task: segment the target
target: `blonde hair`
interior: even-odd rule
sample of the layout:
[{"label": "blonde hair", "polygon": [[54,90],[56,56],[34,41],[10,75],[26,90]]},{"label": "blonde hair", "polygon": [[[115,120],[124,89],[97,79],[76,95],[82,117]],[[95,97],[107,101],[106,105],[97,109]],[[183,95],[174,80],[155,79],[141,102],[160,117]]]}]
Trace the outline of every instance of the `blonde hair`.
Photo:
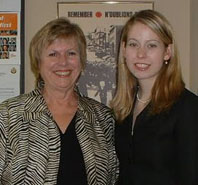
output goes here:
[{"label": "blonde hair", "polygon": [[157,114],[163,111],[166,111],[170,108],[180,95],[183,90],[185,85],[182,79],[181,71],[178,57],[178,53],[176,44],[173,36],[173,32],[172,28],[170,24],[164,16],[158,12],[153,10],[143,10],[136,13],[128,20],[123,28],[121,38],[119,55],[117,67],[117,87],[115,95],[110,104],[114,111],[118,121],[121,121],[129,115],[133,107],[134,99],[137,89],[138,81],[129,70],[125,62],[121,47],[124,43],[126,45],[128,33],[131,28],[135,23],[139,22],[149,27],[152,31],[156,33],[162,41],[167,48],[171,43],[172,47],[172,53],[171,57],[168,61],[168,65],[163,65],[163,66],[152,88],[151,97],[151,103],[152,107],[151,112],[153,114]]},{"label": "blonde hair", "polygon": [[43,81],[39,71],[39,64],[42,52],[43,52],[43,48],[45,48],[51,44],[52,42],[58,38],[74,38],[77,40],[80,52],[80,60],[82,69],[86,68],[85,67],[86,59],[87,58],[86,51],[86,39],[83,32],[80,27],[76,24],[70,22],[67,18],[62,17],[53,20],[49,22],[40,29],[35,35],[32,39],[30,44],[29,51],[30,61],[31,65],[31,69],[35,76],[36,80],[36,86],[41,82]]}]

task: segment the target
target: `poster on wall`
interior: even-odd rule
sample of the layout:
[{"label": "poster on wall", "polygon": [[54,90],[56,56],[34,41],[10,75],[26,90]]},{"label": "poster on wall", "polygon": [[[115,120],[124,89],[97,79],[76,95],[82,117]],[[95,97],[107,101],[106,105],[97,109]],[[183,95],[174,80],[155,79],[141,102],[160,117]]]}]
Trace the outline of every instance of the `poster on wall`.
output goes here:
[{"label": "poster on wall", "polygon": [[57,3],[57,9],[58,17],[66,17],[73,22],[78,24],[82,29],[86,37],[87,43],[87,62],[85,71],[82,74],[79,80],[79,89],[81,93],[105,104],[109,106],[109,102],[112,98],[115,91],[116,85],[116,61],[121,31],[124,23],[137,11],[145,9],[153,9],[153,2],[90,2],[85,3],[81,2],[77,3]]},{"label": "poster on wall", "polygon": [[0,64],[20,64],[20,39],[19,35],[20,31],[20,16],[18,12],[0,12]]},{"label": "poster on wall", "polygon": [[20,90],[21,90],[20,86],[21,68],[21,53],[20,49],[21,49],[20,45],[21,37],[20,23],[21,19],[20,12],[10,11],[0,11],[0,102],[4,101],[4,100],[20,94]]}]

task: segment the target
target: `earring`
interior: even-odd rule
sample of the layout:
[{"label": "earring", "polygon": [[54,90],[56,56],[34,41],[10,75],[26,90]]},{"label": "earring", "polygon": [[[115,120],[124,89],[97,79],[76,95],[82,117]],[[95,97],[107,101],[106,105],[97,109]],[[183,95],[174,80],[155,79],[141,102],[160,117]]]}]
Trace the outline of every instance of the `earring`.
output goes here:
[{"label": "earring", "polygon": [[164,63],[165,63],[166,66],[168,63],[167,59]]}]

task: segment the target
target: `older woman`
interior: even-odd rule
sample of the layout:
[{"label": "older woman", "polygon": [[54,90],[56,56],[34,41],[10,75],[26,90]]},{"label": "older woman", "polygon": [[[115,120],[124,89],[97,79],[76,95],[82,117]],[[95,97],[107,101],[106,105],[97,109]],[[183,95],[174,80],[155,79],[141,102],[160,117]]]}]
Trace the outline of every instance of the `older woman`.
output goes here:
[{"label": "older woman", "polygon": [[66,18],[59,18],[51,21],[38,31],[31,41],[30,48],[31,67],[36,77],[36,87],[32,92],[9,99],[3,102],[0,106],[0,130],[1,134],[0,145],[0,181],[2,185],[13,184],[22,185],[26,184],[39,185],[47,184],[54,185],[61,185],[65,184],[74,185],[99,185],[116,184],[118,166],[114,143],[114,119],[110,110],[102,104],[94,100],[80,95],[77,90],[76,84],[81,72],[84,68],[86,59],[86,42],[85,37],[81,29],[76,24],[70,23]]}]

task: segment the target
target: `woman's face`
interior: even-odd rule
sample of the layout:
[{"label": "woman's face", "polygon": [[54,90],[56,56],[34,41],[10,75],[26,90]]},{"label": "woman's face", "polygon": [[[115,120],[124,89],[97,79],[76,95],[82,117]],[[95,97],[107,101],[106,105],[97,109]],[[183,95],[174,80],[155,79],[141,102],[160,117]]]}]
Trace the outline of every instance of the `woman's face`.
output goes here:
[{"label": "woman's face", "polygon": [[39,65],[41,77],[42,77],[45,83],[45,88],[56,91],[58,90],[62,91],[69,90],[73,90],[73,89],[81,71],[80,54],[78,44],[76,39],[72,38],[59,38],[54,41],[47,47],[43,49],[41,56],[41,60]]},{"label": "woman's face", "polygon": [[3,46],[3,51],[8,51],[8,46],[6,45]]},{"label": "woman's face", "polygon": [[5,39],[3,39],[3,44],[6,45],[7,44],[7,40]]},{"label": "woman's face", "polygon": [[146,80],[144,79],[149,80],[152,82],[154,82],[159,73],[159,72],[164,64],[164,60],[169,60],[171,56],[171,45],[166,48],[164,44],[157,34],[156,34],[147,26],[139,22],[136,22],[130,29],[128,33],[127,41],[126,46],[124,42],[122,46],[123,48],[123,53],[126,60],[126,63],[130,71],[138,80],[139,81]]}]

